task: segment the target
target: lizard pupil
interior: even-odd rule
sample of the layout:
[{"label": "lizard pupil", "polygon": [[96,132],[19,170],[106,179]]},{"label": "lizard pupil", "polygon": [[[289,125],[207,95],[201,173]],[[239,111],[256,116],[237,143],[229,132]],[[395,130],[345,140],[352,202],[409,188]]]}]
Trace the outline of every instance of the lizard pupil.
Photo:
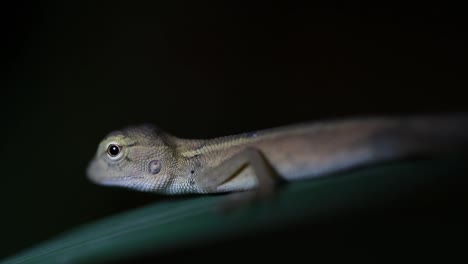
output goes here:
[{"label": "lizard pupil", "polygon": [[117,156],[120,152],[120,147],[116,145],[110,145],[108,148],[108,154],[113,157]]}]

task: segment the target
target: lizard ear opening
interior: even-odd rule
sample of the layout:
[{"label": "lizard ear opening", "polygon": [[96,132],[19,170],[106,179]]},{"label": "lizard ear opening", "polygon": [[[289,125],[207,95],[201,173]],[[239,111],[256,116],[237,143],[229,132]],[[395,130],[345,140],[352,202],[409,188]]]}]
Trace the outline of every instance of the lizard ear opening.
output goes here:
[{"label": "lizard ear opening", "polygon": [[160,161],[158,160],[152,160],[149,164],[149,170],[151,174],[156,174],[160,172],[162,165]]}]

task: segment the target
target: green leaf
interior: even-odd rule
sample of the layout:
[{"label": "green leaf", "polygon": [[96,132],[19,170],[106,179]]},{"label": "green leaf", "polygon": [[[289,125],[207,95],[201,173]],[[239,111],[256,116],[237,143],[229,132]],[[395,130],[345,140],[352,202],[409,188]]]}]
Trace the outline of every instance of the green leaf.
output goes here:
[{"label": "green leaf", "polygon": [[221,213],[215,209],[226,199],[223,195],[198,196],[155,203],[149,206],[129,211],[78,227],[9,258],[0,263],[89,263],[118,260],[122,257],[135,256],[146,252],[161,253],[174,248],[191,246],[210,241],[221,241],[230,237],[247,235],[253,231],[270,230],[302,220],[319,221],[345,210],[354,210],[401,196],[407,195],[420,187],[438,179],[462,171],[466,173],[468,167],[462,160],[452,160],[396,162],[378,165],[324,178],[300,181],[281,186],[276,199],[254,203],[225,214]]}]

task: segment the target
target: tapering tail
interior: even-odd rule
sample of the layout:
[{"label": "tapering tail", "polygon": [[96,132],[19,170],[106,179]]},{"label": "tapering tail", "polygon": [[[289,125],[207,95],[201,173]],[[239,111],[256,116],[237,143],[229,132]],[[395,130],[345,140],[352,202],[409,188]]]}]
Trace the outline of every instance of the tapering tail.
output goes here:
[{"label": "tapering tail", "polygon": [[373,136],[374,140],[370,141],[375,144],[376,151],[385,159],[388,154],[390,159],[392,155],[401,156],[427,156],[451,154],[468,151],[468,114],[439,114],[441,115],[421,116],[411,116],[395,119],[394,125],[376,132]]},{"label": "tapering tail", "polygon": [[[468,154],[468,114],[439,114],[437,115],[422,115],[391,117],[365,118],[332,121],[312,124],[303,136],[305,140],[297,140],[297,144],[292,147],[295,151],[289,154],[285,167],[277,166],[286,180],[294,180],[305,178],[316,177],[331,173],[363,166],[379,162],[405,159],[415,157],[440,157],[445,155]],[[270,157],[275,157],[275,152],[271,151]],[[277,163],[282,162],[279,158]]]}]

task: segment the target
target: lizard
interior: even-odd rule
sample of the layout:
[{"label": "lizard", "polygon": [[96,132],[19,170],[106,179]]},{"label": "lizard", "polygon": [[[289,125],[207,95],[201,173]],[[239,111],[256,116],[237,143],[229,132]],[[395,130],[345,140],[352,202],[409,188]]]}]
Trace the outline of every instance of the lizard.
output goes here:
[{"label": "lizard", "polygon": [[426,156],[437,155],[465,149],[468,145],[468,114],[443,114],[441,115],[422,115],[342,118],[292,124],[250,132],[207,139],[190,139],[177,137],[152,124],[143,124],[128,126],[110,133],[100,142],[95,155],[87,167],[87,176],[93,182],[100,185],[121,187],[144,192],[153,192],[168,195],[189,194],[236,193],[253,193],[255,197],[271,194],[280,183],[323,177],[347,170],[385,161],[402,159],[419,155]]}]

